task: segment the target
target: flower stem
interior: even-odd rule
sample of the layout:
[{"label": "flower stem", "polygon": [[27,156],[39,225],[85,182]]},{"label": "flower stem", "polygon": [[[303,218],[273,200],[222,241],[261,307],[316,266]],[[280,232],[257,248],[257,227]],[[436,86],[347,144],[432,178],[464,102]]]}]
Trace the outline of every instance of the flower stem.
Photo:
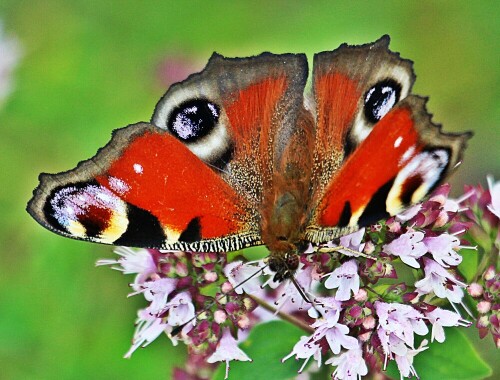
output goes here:
[{"label": "flower stem", "polygon": [[313,333],[314,329],[304,322],[297,318],[291,315],[279,311],[275,308],[263,300],[257,297],[252,295],[248,295],[251,299],[255,301],[258,305],[271,312],[279,316],[283,320],[291,323],[309,333]]}]

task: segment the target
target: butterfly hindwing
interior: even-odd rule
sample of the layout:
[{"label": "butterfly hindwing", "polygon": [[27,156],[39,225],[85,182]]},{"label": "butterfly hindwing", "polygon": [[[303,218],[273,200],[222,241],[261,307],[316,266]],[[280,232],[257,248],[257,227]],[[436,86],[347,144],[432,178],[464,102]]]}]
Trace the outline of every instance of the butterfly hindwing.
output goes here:
[{"label": "butterfly hindwing", "polygon": [[323,197],[313,210],[311,220],[306,233],[308,239],[314,242],[324,242],[354,229],[374,223],[383,218],[396,214],[410,205],[419,201],[441,182],[460,162],[469,134],[444,134],[440,127],[432,123],[431,118],[425,107],[425,99],[414,95],[410,95],[393,107],[375,126],[371,132],[345,161],[328,185]]}]

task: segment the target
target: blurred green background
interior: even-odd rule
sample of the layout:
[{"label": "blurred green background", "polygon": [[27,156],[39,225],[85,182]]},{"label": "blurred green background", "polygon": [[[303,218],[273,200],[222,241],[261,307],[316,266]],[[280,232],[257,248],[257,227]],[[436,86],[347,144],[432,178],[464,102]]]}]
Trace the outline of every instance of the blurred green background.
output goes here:
[{"label": "blurred green background", "polygon": [[[443,123],[447,131],[473,130],[475,134],[462,167],[454,178],[455,194],[459,194],[464,183],[484,182],[488,172],[500,180],[499,37],[499,1],[385,1],[381,2],[279,1],[144,2],[141,6],[132,1],[38,1],[0,0],[0,17],[8,34],[16,35],[23,49],[23,56],[14,74],[15,90],[0,108],[0,186],[1,238],[0,287],[0,379],[41,378],[169,378],[172,365],[183,365],[184,348],[172,349],[168,339],[161,337],[146,349],[137,351],[130,361],[121,358],[130,345],[137,308],[145,306],[139,297],[126,299],[132,277],[125,277],[107,268],[94,268],[97,258],[112,256],[111,248],[65,239],[48,232],[36,224],[24,210],[40,172],[56,172],[73,168],[78,161],[90,157],[109,140],[111,130],[138,121],[149,120],[155,104],[173,79],[185,75],[184,71],[201,69],[213,50],[228,56],[246,56],[263,52],[305,52],[311,57],[314,52],[336,48],[342,41],[353,44],[370,42],[387,33],[392,37],[391,48],[414,61],[418,78],[413,92],[431,96],[429,106],[435,121]],[[492,364],[498,355],[489,336],[485,341],[477,343],[482,356]],[[477,342],[476,333],[471,327],[469,334]],[[495,376],[500,376],[497,363]]]}]

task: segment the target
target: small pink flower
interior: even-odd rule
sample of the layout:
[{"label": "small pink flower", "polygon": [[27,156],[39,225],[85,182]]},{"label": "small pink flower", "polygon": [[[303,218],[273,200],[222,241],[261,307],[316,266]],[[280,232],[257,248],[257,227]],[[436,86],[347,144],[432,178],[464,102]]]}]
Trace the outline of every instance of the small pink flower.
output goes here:
[{"label": "small pink flower", "polygon": [[332,272],[326,275],[327,279],[324,284],[327,289],[333,289],[338,288],[335,297],[338,301],[345,301],[350,299],[351,290],[354,295],[358,292],[360,287],[357,261],[354,259],[346,262]]},{"label": "small pink flower", "polygon": [[148,281],[136,287],[141,289],[136,292],[129,294],[129,296],[137,294],[142,292],[146,300],[150,301],[151,303],[148,309],[150,313],[154,315],[158,315],[162,313],[167,307],[168,296],[169,296],[171,292],[175,290],[178,280],[169,278],[163,278],[156,280],[152,281]]},{"label": "small pink flower", "polygon": [[[277,306],[277,310],[281,310],[289,302],[293,303],[296,309],[302,309],[305,301],[304,299],[293,282],[288,280],[283,283],[282,288],[277,289],[279,295],[276,300],[275,305]],[[304,294],[308,294],[312,286],[313,279],[312,276],[313,266],[309,266],[303,269],[301,268],[296,272],[295,279],[296,283],[302,288]]]},{"label": "small pink flower", "polygon": [[376,321],[374,317],[370,315],[363,319],[362,325],[365,329],[370,330],[371,330],[375,327],[376,323]]},{"label": "small pink flower", "polygon": [[438,298],[447,298],[450,302],[457,303],[461,302],[463,295],[463,289],[467,285],[459,281],[445,269],[434,261],[430,259],[424,258],[424,267],[425,277],[415,283],[418,294],[427,294],[433,292]]},{"label": "small pink flower", "polygon": [[358,343],[358,346],[343,353],[338,356],[333,357],[326,361],[325,364],[330,364],[337,367],[332,375],[334,380],[354,380],[359,379],[363,376],[367,375],[368,371],[368,368],[363,358],[363,354],[361,348]]},{"label": "small pink flower", "polygon": [[427,318],[428,318],[432,325],[431,342],[435,340],[434,339],[440,343],[443,343],[445,339],[445,335],[443,327],[460,326],[468,326],[471,324],[466,321],[462,319],[460,315],[452,311],[436,308],[434,310],[425,314]]},{"label": "small pink flower", "polygon": [[424,339],[418,349],[410,349],[403,355],[395,355],[395,360],[397,365],[400,372],[401,378],[406,377],[411,377],[415,376],[418,380],[419,379],[418,375],[413,365],[413,361],[415,356],[419,353],[429,348],[426,344],[427,344],[427,340]]},{"label": "small pink flower", "polygon": [[366,290],[364,289],[359,289],[359,290],[355,295],[354,297],[355,301],[360,302],[365,302],[368,298],[368,294]]},{"label": "small pink flower", "polygon": [[165,309],[169,311],[168,317],[168,321],[169,325],[174,326],[180,326],[193,320],[193,323],[197,322],[194,318],[195,316],[195,308],[192,302],[191,295],[187,292],[183,292],[176,295],[167,305]]},{"label": "small pink flower", "polygon": [[148,309],[141,309],[138,313],[138,318],[136,322],[137,327],[133,338],[131,347],[124,357],[126,358],[130,358],[133,352],[140,347],[145,347],[155,340],[161,333],[170,331],[171,327],[160,318],[153,316]]},{"label": "small pink flower", "polygon": [[295,345],[291,353],[282,359],[282,363],[294,355],[296,360],[304,359],[304,362],[297,373],[301,373],[309,361],[311,357],[318,362],[318,366],[321,366],[321,347],[314,342],[311,337],[306,336],[302,336],[299,341]]},{"label": "small pink flower", "polygon": [[[340,240],[340,245],[353,251],[362,252],[365,245],[362,241],[365,233],[365,228],[361,228],[361,229],[355,232],[341,237]],[[358,255],[350,251],[346,250],[340,250],[338,251],[347,256],[352,256],[356,257],[360,255]]]},{"label": "small pink flower", "polygon": [[235,292],[240,295],[244,293],[251,294],[261,289],[261,284],[259,277],[262,273],[262,265],[255,265],[248,263],[244,263],[241,261],[236,261],[226,265],[224,269],[224,273],[233,287]]},{"label": "small pink flower", "polygon": [[226,362],[225,380],[228,378],[229,366],[229,362],[233,360],[242,361],[253,361],[237,346],[237,341],[231,334],[229,328],[225,328],[222,337],[219,342],[215,351],[207,360],[208,363],[214,363],[220,361]]},{"label": "small pink flower", "polygon": [[209,271],[204,274],[204,279],[208,282],[214,282],[218,279],[218,275],[217,273],[213,271]]},{"label": "small pink flower", "polygon": [[375,303],[375,307],[379,321],[379,328],[382,328],[386,332],[391,334],[400,339],[406,344],[411,347],[413,347],[414,341],[414,334],[423,336],[429,331],[424,321],[425,316],[411,306],[397,303],[386,303],[378,301]]},{"label": "small pink flower", "polygon": [[250,326],[250,320],[247,315],[244,315],[240,317],[237,322],[239,328],[243,330],[248,329]]},{"label": "small pink flower", "polygon": [[96,266],[111,265],[118,264],[118,266],[112,266],[113,269],[123,272],[125,274],[137,274],[135,282],[140,283],[144,282],[148,277],[157,272],[157,266],[149,250],[143,249],[136,250],[128,247],[117,247],[114,252],[120,256],[120,258],[116,260],[103,259],[97,261]]},{"label": "small pink flower", "polygon": [[317,342],[325,336],[331,350],[335,354],[339,354],[341,350],[341,346],[347,349],[352,349],[357,347],[358,343],[357,339],[352,336],[348,336],[349,328],[345,325],[337,323],[332,326],[328,320],[322,318],[318,320],[310,326],[315,327],[316,330],[312,337],[315,342]]},{"label": "small pink flower", "polygon": [[358,344],[356,338],[348,335],[350,329],[346,326],[338,323],[341,309],[341,303],[332,297],[316,298],[317,304],[315,308],[311,308],[308,313],[312,317],[318,319],[310,326],[316,329],[311,339],[315,342],[319,342],[324,337],[325,337],[333,353],[336,354],[340,353],[341,347],[348,349],[356,348]]},{"label": "small pink flower", "polygon": [[455,236],[448,234],[444,233],[435,237],[426,237],[423,241],[428,250],[432,255],[435,261],[444,267],[452,266],[456,266],[462,262],[462,257],[456,252],[460,247],[460,240]]},{"label": "small pink flower", "polygon": [[338,322],[340,315],[341,310],[342,312],[341,302],[337,300],[333,297],[318,297],[314,299],[315,305],[308,310],[308,314],[311,318],[315,319],[323,317],[323,318],[327,319],[332,326]]},{"label": "small pink flower", "polygon": [[399,256],[404,263],[414,268],[420,268],[420,264],[415,260],[422,256],[428,251],[425,245],[422,241],[425,235],[421,232],[415,231],[410,232],[407,232],[383,247],[383,251],[392,255]]}]

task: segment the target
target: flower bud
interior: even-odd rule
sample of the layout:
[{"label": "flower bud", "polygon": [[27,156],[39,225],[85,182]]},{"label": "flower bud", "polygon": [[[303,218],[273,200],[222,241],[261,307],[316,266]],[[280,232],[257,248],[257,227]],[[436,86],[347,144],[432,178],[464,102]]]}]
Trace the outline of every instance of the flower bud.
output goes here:
[{"label": "flower bud", "polygon": [[356,294],[355,293],[354,299],[358,302],[362,302],[366,301],[368,297],[367,292],[365,289],[361,288],[361,290],[360,288]]},{"label": "flower bud", "polygon": [[245,314],[241,316],[237,322],[238,326],[242,329],[247,329],[250,325],[250,321],[247,315]]},{"label": "flower bud", "polygon": [[468,292],[471,296],[476,298],[481,296],[483,293],[483,288],[480,284],[476,283],[472,283],[468,286],[467,290]]},{"label": "flower bud", "polygon": [[363,320],[362,324],[365,329],[370,330],[371,330],[375,327],[376,323],[375,318],[372,316],[368,316]]},{"label": "flower bud", "polygon": [[490,266],[485,272],[483,275],[484,279],[487,281],[493,279],[495,276],[495,270],[494,266]]},{"label": "flower bud", "polygon": [[488,313],[491,309],[491,303],[487,301],[482,301],[477,304],[477,309],[479,313],[484,314]]},{"label": "flower bud", "polygon": [[216,323],[221,324],[225,322],[227,318],[227,317],[226,313],[222,310],[218,310],[214,312],[214,319]]},{"label": "flower bud", "polygon": [[230,293],[233,289],[233,288],[230,282],[227,281],[222,284],[221,289],[224,294],[226,294]]},{"label": "flower bud", "polygon": [[206,272],[204,276],[204,279],[208,282],[215,282],[217,280],[218,276],[216,272],[210,271],[212,272]]}]

